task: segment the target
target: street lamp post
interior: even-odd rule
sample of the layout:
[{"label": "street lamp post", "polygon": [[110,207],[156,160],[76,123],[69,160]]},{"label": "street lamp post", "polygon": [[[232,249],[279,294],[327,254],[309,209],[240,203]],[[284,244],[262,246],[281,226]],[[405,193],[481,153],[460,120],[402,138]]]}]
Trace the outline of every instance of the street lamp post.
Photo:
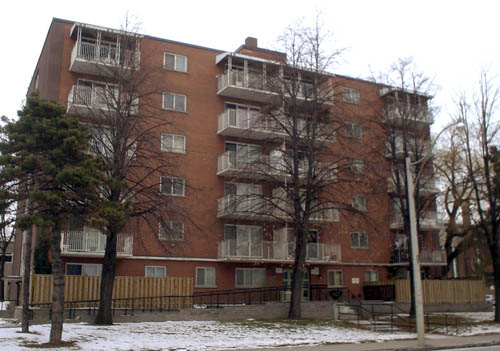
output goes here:
[{"label": "street lamp post", "polygon": [[415,307],[416,319],[417,341],[418,346],[425,346],[425,339],[424,318],[423,305],[422,286],[420,268],[420,262],[417,232],[417,225],[414,192],[414,187],[413,176],[411,170],[411,162],[410,157],[406,157],[405,161],[408,189],[407,188],[410,228],[410,239],[412,255],[412,259],[411,263],[412,267],[414,286]]}]

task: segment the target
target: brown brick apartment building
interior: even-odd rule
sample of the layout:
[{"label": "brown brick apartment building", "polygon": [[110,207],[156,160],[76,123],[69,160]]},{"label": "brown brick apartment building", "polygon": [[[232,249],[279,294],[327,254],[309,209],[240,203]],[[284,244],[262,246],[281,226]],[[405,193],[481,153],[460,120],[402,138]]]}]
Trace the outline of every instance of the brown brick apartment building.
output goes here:
[{"label": "brown brick apartment building", "polygon": [[[193,222],[167,221],[158,223],[158,231],[144,225],[131,225],[121,237],[118,248],[117,276],[167,276],[194,277],[197,290],[220,290],[290,284],[290,270],[293,260],[286,221],[271,220],[265,216],[257,216],[231,204],[231,197],[254,191],[271,192],[274,185],[248,172],[241,172],[234,159],[248,150],[260,151],[271,131],[253,127],[247,122],[265,106],[271,92],[252,86],[252,76],[265,76],[267,70],[286,65],[286,54],[259,48],[256,39],[250,38],[233,53],[147,36],[141,36],[139,45],[141,67],[149,65],[162,69],[156,79],[166,82],[167,90],[155,97],[160,116],[170,123],[157,132],[162,141],[158,146],[169,160],[176,163],[175,177],[168,177],[162,190],[184,206]],[[323,284],[330,287],[347,286],[354,294],[362,294],[363,281],[382,280],[407,266],[407,241],[401,219],[392,208],[392,198],[397,195],[391,189],[391,157],[385,150],[384,110],[397,90],[366,81],[330,74],[329,83],[336,92],[332,108],[344,124],[328,147],[338,153],[346,152],[345,158],[358,160],[357,176],[364,178],[366,187],[353,188],[344,194],[369,220],[360,220],[350,211],[336,210],[328,211],[316,224],[316,233],[307,246],[307,284]],[[54,19],[51,25],[28,91],[38,90],[42,98],[54,100],[67,108],[68,113],[77,116],[85,113],[80,98],[87,99],[85,108],[101,108],[90,99],[94,91],[100,87],[99,66],[109,64],[121,51],[116,31],[103,27]],[[63,234],[62,251],[67,274],[96,275],[100,272],[105,239],[98,230],[82,225],[73,225]],[[421,226],[421,257],[425,271],[444,264],[438,234],[440,227],[432,208]],[[16,243],[13,267],[13,275],[20,274],[22,245],[19,239]],[[428,136],[431,121],[424,119],[416,127]],[[161,226],[168,226],[171,230],[163,231]]]}]

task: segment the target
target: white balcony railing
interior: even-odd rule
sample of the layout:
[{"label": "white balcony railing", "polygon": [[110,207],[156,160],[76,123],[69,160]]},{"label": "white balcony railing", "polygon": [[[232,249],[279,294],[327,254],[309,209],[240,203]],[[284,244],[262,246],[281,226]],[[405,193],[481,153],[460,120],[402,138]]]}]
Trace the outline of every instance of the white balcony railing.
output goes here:
[{"label": "white balcony railing", "polygon": [[[93,87],[81,85],[73,85],[68,96],[68,102],[67,111],[76,114],[88,114],[92,111],[98,110],[107,111],[116,111],[118,105],[117,104],[118,97],[116,91],[115,93],[111,87],[101,87],[97,86]],[[119,108],[124,110],[119,112],[123,115],[136,115],[138,112],[138,108],[139,100],[135,98],[133,102],[130,106],[124,103]]]},{"label": "white balcony railing", "polygon": [[[438,192],[439,190],[437,183],[435,179],[429,178],[431,179],[421,179],[420,182],[420,186],[419,191],[424,194],[432,194]],[[390,178],[387,178],[388,186],[387,184],[388,192],[391,193],[396,193],[397,191],[394,179],[392,177],[388,177]],[[404,192],[404,184],[403,182],[403,187],[402,191]],[[404,179],[402,177],[401,181],[404,182]]]},{"label": "white balcony railing", "polygon": [[140,55],[138,51],[128,50],[122,50],[113,45],[105,44],[98,45],[94,43],[82,42],[77,41],[74,46],[72,52],[72,62],[78,59],[90,62],[95,64],[116,65],[116,66],[121,65],[126,68],[133,66],[138,67],[140,59]]},{"label": "white balcony railing", "polygon": [[[440,249],[422,248],[420,255],[420,262],[426,264],[445,264],[447,260],[445,251]],[[409,263],[409,253],[408,249],[400,248],[393,250],[393,263]]]},{"label": "white balcony railing", "polygon": [[269,207],[267,201],[263,198],[256,194],[257,195],[227,195],[217,200],[217,217],[241,217],[243,218],[268,217],[269,213],[268,211]]},{"label": "white balcony railing", "polygon": [[[62,253],[66,253],[97,254],[101,255],[105,253],[106,240],[106,236],[97,229],[93,228],[88,228],[86,227],[84,231],[72,231],[62,232],[62,236],[61,247]],[[117,238],[117,251],[118,255],[133,255],[133,238],[132,234],[119,234]]]},{"label": "white balcony railing", "polygon": [[[443,221],[439,217],[436,211],[427,211],[420,219],[420,227],[423,229],[438,229],[443,227]],[[390,220],[390,227],[393,229],[399,229],[403,228],[404,224],[404,219],[402,215],[398,214],[392,214]]]},{"label": "white balcony railing", "polygon": [[[289,261],[293,261],[295,254],[295,243],[291,242],[266,241],[252,242],[246,241],[241,243],[234,239],[222,241],[218,243],[218,259],[248,260],[253,261],[266,260]],[[341,262],[341,248],[339,244],[308,243],[306,249],[306,260],[318,262]]]},{"label": "white balcony railing", "polygon": [[385,117],[387,121],[399,121],[414,122],[433,123],[433,118],[432,114],[429,110],[422,108],[414,108],[409,111],[405,112],[396,107],[389,107],[386,112]]}]

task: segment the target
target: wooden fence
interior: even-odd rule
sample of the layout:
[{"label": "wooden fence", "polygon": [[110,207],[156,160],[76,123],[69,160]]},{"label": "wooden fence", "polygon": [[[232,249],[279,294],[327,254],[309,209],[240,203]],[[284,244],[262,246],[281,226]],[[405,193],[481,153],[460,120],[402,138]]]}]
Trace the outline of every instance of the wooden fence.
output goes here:
[{"label": "wooden fence", "polygon": [[[485,303],[486,285],[483,280],[422,280],[423,295],[424,303],[429,304],[444,304],[448,303],[452,304]],[[409,304],[411,296],[410,280],[388,280],[382,281],[365,283],[365,285],[376,286],[391,285],[395,285],[395,301]]]},{"label": "wooden fence", "polygon": [[[135,307],[143,307],[148,308],[152,305],[157,308],[161,304],[165,309],[170,308],[180,308],[189,306],[192,302],[190,297],[193,295],[193,279],[181,277],[152,278],[140,277],[130,277],[120,276],[115,278],[113,294],[113,299],[119,299],[136,298]],[[65,275],[64,300],[67,302],[89,300],[98,300],[100,295],[100,277],[81,276]],[[30,303],[44,303],[51,302],[52,288],[52,275],[33,275],[31,284],[30,299]],[[142,299],[145,297],[158,297],[161,296],[179,296],[175,298],[157,299]],[[128,303],[130,305],[130,301],[119,301],[114,303],[116,307],[121,307]],[[87,303],[80,303],[81,307],[87,306]]]}]

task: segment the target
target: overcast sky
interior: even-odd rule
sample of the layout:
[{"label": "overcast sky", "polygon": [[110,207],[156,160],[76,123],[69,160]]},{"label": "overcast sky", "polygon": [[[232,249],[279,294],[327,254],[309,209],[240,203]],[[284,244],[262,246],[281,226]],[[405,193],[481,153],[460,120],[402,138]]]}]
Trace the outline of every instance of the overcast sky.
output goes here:
[{"label": "overcast sky", "polygon": [[258,38],[260,47],[276,48],[276,39],[287,25],[302,17],[313,21],[317,13],[321,12],[325,27],[333,33],[336,40],[332,45],[348,48],[343,58],[343,63],[334,69],[334,73],[363,78],[370,76],[370,69],[375,72],[386,70],[389,65],[399,58],[412,56],[420,70],[432,78],[439,89],[435,98],[436,105],[441,106],[442,112],[437,118],[437,125],[444,125],[453,109],[451,105],[454,97],[461,90],[474,86],[477,82],[480,70],[487,67],[492,75],[500,74],[500,0],[470,0],[371,1],[351,0],[289,0],[209,1],[173,0],[155,1],[144,0],[98,1],[28,1],[16,0],[2,3],[0,14],[0,80],[0,114],[15,118],[17,110],[21,107],[52,18],[54,17],[120,29],[127,12],[141,22],[140,33],[233,52],[249,35]]}]

